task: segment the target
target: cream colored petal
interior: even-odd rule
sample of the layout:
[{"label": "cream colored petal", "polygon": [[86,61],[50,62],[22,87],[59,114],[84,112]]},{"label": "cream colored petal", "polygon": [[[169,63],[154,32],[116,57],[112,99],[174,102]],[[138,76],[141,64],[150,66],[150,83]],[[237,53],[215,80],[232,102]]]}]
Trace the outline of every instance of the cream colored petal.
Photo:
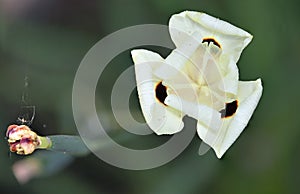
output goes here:
[{"label": "cream colored petal", "polygon": [[211,107],[193,102],[187,101],[175,95],[170,95],[166,98],[165,102],[166,104],[179,110],[191,117],[197,119],[197,120],[205,125],[210,126],[210,128],[215,130],[219,129],[221,124],[222,124],[221,120],[216,119],[220,117],[220,113],[212,108]]},{"label": "cream colored petal", "polygon": [[[212,88],[218,88],[221,92],[230,93],[230,94],[235,96],[237,94],[238,88],[238,84],[239,74],[238,69],[236,63],[235,64],[232,60],[228,62],[227,65],[218,65],[218,73],[221,74],[222,77],[216,82],[212,84],[211,85]],[[223,66],[227,66],[224,69]],[[224,94],[225,93],[221,94],[224,95]]]},{"label": "cream colored petal", "polygon": [[238,107],[234,115],[230,117],[226,118],[220,118],[223,122],[222,127],[218,130],[214,130],[200,122],[198,122],[197,126],[197,130],[198,134],[202,140],[213,148],[218,158],[221,158],[223,155],[234,142],[247,125],[257,105],[262,94],[262,87],[261,80],[259,79],[255,81],[239,82],[237,99],[238,101]]},{"label": "cream colored petal", "polygon": [[189,36],[193,36],[194,39],[200,43],[204,40],[208,38],[215,39],[216,43],[220,45],[223,54],[227,57],[231,57],[236,63],[240,56],[243,49],[249,44],[252,39],[252,35],[245,31],[239,28],[217,18],[211,16],[204,13],[192,11],[185,11],[178,14],[173,15],[170,19],[169,24],[169,28],[172,40],[178,48],[179,47],[186,42]]},{"label": "cream colored petal", "polygon": [[132,57],[135,64],[135,72],[137,85],[137,89],[141,107],[146,122],[149,126],[155,133],[159,135],[166,134],[173,134],[178,132],[182,129],[184,125],[182,119],[184,115],[179,111],[173,108],[168,106],[162,102],[157,98],[156,91],[157,86],[164,81],[153,74],[154,70],[162,65],[165,65],[162,58],[157,54],[150,51],[144,50],[133,50],[132,53]]},{"label": "cream colored petal", "polygon": [[160,103],[155,103],[151,105],[147,104],[151,107],[149,107],[150,111],[150,116],[147,123],[152,130],[158,135],[169,134],[173,134],[178,132],[181,131],[184,126],[183,122],[182,121],[183,115],[184,117],[183,113],[177,110],[167,106]]},{"label": "cream colored petal", "polygon": [[148,50],[142,49],[134,49],[136,50],[132,50],[131,53],[132,58],[135,64],[149,62],[157,62],[155,61],[163,62],[164,60],[160,55],[154,52]]}]

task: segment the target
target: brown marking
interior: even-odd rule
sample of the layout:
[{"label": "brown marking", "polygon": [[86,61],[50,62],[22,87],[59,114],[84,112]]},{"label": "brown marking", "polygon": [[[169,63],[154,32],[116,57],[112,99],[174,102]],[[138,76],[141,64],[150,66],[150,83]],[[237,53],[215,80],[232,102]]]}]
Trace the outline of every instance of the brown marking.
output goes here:
[{"label": "brown marking", "polygon": [[221,118],[227,118],[233,116],[235,114],[238,107],[238,101],[236,100],[229,103],[226,103],[225,107],[226,105],[225,109],[223,109],[220,111],[219,111],[221,114]]},{"label": "brown marking", "polygon": [[167,87],[162,84],[162,82],[159,82],[156,86],[155,90],[156,98],[157,98],[159,102],[164,103],[162,104],[166,105],[164,102],[167,96]]},{"label": "brown marking", "polygon": [[216,46],[220,48],[221,48],[221,45],[213,38],[203,38],[202,43],[207,43],[208,45],[209,46],[211,42]]}]

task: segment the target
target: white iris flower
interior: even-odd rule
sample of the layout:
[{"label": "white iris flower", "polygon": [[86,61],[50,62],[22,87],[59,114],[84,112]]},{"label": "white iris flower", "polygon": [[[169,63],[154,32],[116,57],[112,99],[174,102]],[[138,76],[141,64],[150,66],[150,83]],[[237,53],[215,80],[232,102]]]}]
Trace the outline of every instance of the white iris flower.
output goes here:
[{"label": "white iris flower", "polygon": [[186,115],[194,118],[198,121],[197,126],[197,131],[200,138],[214,149],[218,158],[221,158],[226,151],[235,141],[246,126],[250,119],[257,105],[262,94],[262,87],[261,80],[251,81],[239,81],[237,62],[243,49],[248,45],[252,38],[250,34],[230,24],[203,13],[186,11],[179,14],[173,15],[170,20],[169,26],[171,37],[177,48],[164,60],[160,55],[150,51],[144,50],[132,50],[132,56],[135,66],[137,86],[140,102],[145,119],[151,129],[158,135],[167,134],[173,134],[179,132],[183,127],[182,117]]}]

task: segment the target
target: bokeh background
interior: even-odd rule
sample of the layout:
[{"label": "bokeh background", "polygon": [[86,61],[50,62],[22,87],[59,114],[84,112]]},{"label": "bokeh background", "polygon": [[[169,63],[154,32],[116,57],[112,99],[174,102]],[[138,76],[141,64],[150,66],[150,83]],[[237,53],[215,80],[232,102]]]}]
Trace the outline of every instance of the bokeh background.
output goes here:
[{"label": "bokeh background", "polygon": [[[300,47],[299,2],[295,0],[254,0],[250,1],[230,0],[185,0],[113,0],[109,1],[99,0],[42,0],[1,0],[0,11],[0,132],[0,193],[129,193],[133,194],[148,193],[161,193],[165,194],[186,193],[261,193],[266,194],[299,193],[300,173],[299,163],[300,131],[299,107],[300,91],[298,84],[300,80]],[[221,160],[217,159],[212,150],[204,156],[198,156],[197,152],[201,141],[196,136],[189,146],[179,157],[167,164],[155,169],[140,171],[133,171],[116,168],[107,164],[91,154],[85,156],[72,158],[64,155],[54,155],[51,160],[42,159],[52,165],[39,177],[34,178],[24,184],[19,184],[12,171],[12,165],[25,158],[35,157],[44,152],[37,152],[32,156],[26,157],[10,154],[5,137],[5,132],[8,125],[14,123],[19,115],[23,95],[27,104],[35,105],[36,115],[31,126],[41,135],[60,134],[77,134],[72,114],[71,97],[73,80],[77,69],[83,57],[92,46],[103,37],[119,29],[133,25],[153,23],[167,25],[170,15],[184,10],[195,10],[205,12],[230,22],[248,31],[255,36],[253,41],[244,51],[238,63],[241,80],[253,80],[261,76],[264,87],[263,97],[248,126],[236,142]],[[132,64],[128,50],[111,62],[97,89],[97,103],[111,115],[109,98],[112,86],[117,75]],[[132,109],[139,110],[136,93],[132,93]],[[120,130],[111,118],[105,118],[115,130]],[[158,143],[157,137],[151,136],[149,142]],[[131,140],[139,142],[138,137]],[[24,86],[26,77],[28,86]],[[51,157],[50,151],[45,155]],[[162,53],[168,53],[163,48]]]}]

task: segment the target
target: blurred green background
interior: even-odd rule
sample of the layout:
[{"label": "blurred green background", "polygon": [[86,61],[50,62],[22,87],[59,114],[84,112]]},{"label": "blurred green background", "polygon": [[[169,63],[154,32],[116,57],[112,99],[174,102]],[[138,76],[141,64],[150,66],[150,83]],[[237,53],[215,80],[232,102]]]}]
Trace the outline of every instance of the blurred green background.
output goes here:
[{"label": "blurred green background", "polygon": [[[200,193],[299,193],[300,172],[299,163],[300,132],[299,105],[300,90],[298,84],[300,80],[300,47],[299,2],[295,0],[254,0],[250,1],[230,0],[185,0],[114,0],[108,1],[84,0],[1,0],[0,33],[0,124],[1,131],[0,152],[0,193],[130,193],[134,194],[147,193],[161,193],[166,194],[185,193],[189,194]],[[24,91],[29,94],[28,103],[36,106],[36,114],[32,127],[41,135],[60,134],[77,134],[72,114],[71,97],[73,80],[77,69],[83,57],[92,46],[103,37],[115,31],[132,25],[154,23],[167,25],[170,15],[184,10],[193,10],[202,11],[230,22],[248,31],[255,36],[253,41],[244,51],[238,63],[241,80],[253,80],[261,76],[264,87],[263,97],[248,126],[236,142],[228,151],[223,159],[218,160],[211,149],[205,156],[198,156],[197,152],[201,141],[196,136],[190,145],[179,157],[167,164],[155,169],[140,171],[133,171],[116,168],[107,164],[91,154],[87,156],[75,158],[71,163],[67,162],[53,174],[34,179],[23,185],[18,183],[12,172],[12,165],[25,157],[9,153],[5,135],[7,126],[15,122],[19,114],[22,94]],[[109,97],[116,74],[132,64],[128,51],[113,61],[100,88],[97,88],[97,103],[105,105],[109,112]],[[29,80],[29,87],[24,87],[25,75]],[[132,102],[138,104],[135,95]],[[54,158],[53,163],[62,159]],[[150,137],[154,141],[158,140],[154,137]]]}]

